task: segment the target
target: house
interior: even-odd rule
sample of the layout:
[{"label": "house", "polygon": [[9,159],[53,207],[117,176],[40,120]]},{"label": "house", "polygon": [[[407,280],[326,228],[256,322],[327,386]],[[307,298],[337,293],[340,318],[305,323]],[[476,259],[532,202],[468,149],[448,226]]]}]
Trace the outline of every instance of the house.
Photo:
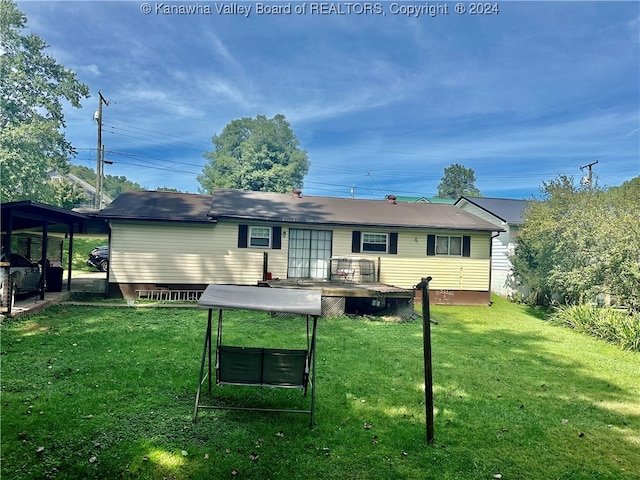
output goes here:
[{"label": "house", "polygon": [[[203,289],[209,283],[252,285],[266,279],[302,279],[324,281],[339,276],[345,281],[373,281],[410,290],[424,277],[432,276],[431,293],[434,303],[485,304],[490,303],[490,249],[492,234],[504,229],[452,205],[397,202],[391,198],[382,200],[303,196],[300,191],[288,194],[219,189],[210,195],[149,191],[124,192],[96,215],[110,226],[110,259],[108,279],[111,294],[133,297],[137,290],[166,289],[170,290]],[[356,266],[369,266],[361,272]]]},{"label": "house", "polygon": [[[96,203],[96,188],[92,185],[76,176],[70,173],[65,174],[61,174],[54,169],[49,169],[47,173],[48,173],[50,179],[59,181],[63,181],[65,180],[80,187],[85,194],[86,200],[81,205],[77,205],[78,208],[93,208]],[[104,193],[102,195],[102,201],[103,205],[108,205],[114,200],[108,195]]]},{"label": "house", "polygon": [[455,205],[468,212],[505,229],[492,239],[491,270],[491,291],[504,296],[511,296],[517,292],[524,293],[522,287],[517,288],[513,276],[513,267],[509,257],[514,252],[520,226],[523,222],[524,211],[528,202],[524,200],[477,197],[467,197],[463,196],[456,201]]}]

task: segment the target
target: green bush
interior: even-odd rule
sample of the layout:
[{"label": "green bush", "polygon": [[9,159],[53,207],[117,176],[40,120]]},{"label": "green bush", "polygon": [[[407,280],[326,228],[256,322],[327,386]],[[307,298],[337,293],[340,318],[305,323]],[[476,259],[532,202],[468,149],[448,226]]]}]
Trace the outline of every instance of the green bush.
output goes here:
[{"label": "green bush", "polygon": [[626,311],[582,305],[559,306],[549,318],[552,323],[565,326],[620,345],[623,349],[636,351],[640,351],[640,315],[636,313],[630,313]]}]

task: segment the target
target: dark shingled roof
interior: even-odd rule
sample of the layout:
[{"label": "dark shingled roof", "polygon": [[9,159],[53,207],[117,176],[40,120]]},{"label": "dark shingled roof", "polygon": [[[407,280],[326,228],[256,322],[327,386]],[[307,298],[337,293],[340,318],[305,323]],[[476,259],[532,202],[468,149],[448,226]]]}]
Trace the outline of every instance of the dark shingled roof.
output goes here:
[{"label": "dark shingled roof", "polygon": [[416,203],[391,203],[386,200],[366,200],[347,198],[306,196],[298,197],[292,194],[285,194],[266,192],[255,192],[226,189],[215,190],[211,211],[212,218],[231,218],[245,220],[262,220],[275,222],[326,225],[344,225],[430,228],[496,231],[496,226],[460,209],[452,205]]},{"label": "dark shingled roof", "polygon": [[523,224],[523,218],[524,210],[528,202],[525,200],[476,197],[466,197],[462,196],[456,203],[456,205],[463,199],[495,216],[504,222],[511,224]]},{"label": "dark shingled roof", "polygon": [[305,196],[267,192],[257,192],[228,189],[216,189],[214,195],[182,194],[164,192],[138,191],[122,193],[107,207],[99,213],[99,217],[138,220],[197,222],[216,221],[220,219],[234,219],[242,221],[264,221],[282,223],[321,225],[454,229],[485,231],[500,231],[496,225],[481,219],[453,205],[418,203],[391,203],[386,200],[366,200],[346,198]]},{"label": "dark shingled roof", "polygon": [[208,195],[150,191],[130,191],[121,193],[113,202],[98,213],[96,217],[138,220],[172,221],[185,222],[209,222],[208,214],[211,206],[212,196]]}]

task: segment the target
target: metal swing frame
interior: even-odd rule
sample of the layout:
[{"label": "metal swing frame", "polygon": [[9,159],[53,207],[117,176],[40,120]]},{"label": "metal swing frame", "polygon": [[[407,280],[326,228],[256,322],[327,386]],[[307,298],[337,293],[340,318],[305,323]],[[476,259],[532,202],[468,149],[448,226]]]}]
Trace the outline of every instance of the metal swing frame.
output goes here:
[{"label": "metal swing frame", "polygon": [[[262,287],[253,287],[222,285],[209,285],[200,299],[199,306],[209,309],[193,420],[195,424],[200,409],[213,409],[310,414],[310,427],[315,425],[315,391],[317,320],[321,312],[321,292],[314,290],[292,289],[274,289]],[[243,309],[279,313],[306,315],[307,331],[307,350],[300,350],[244,347],[224,345],[222,341],[223,313],[227,309]],[[215,376],[217,385],[236,385],[302,389],[305,396],[310,385],[310,409],[278,409],[200,404],[203,383],[207,382],[208,392],[212,393],[213,375],[213,358],[215,358]],[[213,350],[213,312],[218,309],[218,320],[215,356]]]}]

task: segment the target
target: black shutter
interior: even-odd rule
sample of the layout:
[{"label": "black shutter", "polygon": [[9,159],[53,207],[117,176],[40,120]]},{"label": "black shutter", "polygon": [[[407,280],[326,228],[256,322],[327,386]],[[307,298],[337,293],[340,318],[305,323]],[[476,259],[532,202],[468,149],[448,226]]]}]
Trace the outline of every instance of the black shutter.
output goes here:
[{"label": "black shutter", "polygon": [[389,234],[389,253],[392,254],[397,254],[398,250],[398,233],[394,232],[393,232]]},{"label": "black shutter", "polygon": [[465,257],[470,257],[471,241],[470,236],[463,236],[462,240],[462,256]]},{"label": "black shutter", "polygon": [[238,248],[247,248],[248,244],[248,225],[239,224],[238,229]]},{"label": "black shutter", "polygon": [[352,234],[352,252],[355,253],[359,253],[361,248],[361,232],[359,231],[353,231]]},{"label": "black shutter", "polygon": [[279,226],[274,226],[276,227],[272,227],[272,249],[281,249],[281,244],[282,228]]},{"label": "black shutter", "polygon": [[435,254],[436,235],[429,234],[427,237],[427,256],[434,256]]}]

